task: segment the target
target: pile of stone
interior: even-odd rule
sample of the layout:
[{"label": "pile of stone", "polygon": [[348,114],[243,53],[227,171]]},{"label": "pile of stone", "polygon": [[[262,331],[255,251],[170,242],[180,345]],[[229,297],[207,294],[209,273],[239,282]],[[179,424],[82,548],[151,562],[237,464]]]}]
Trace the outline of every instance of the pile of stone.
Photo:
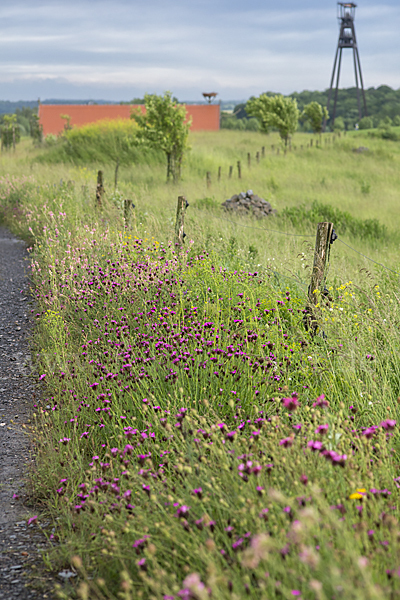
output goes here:
[{"label": "pile of stone", "polygon": [[276,214],[276,210],[272,208],[271,204],[256,194],[254,194],[252,190],[247,190],[247,192],[242,192],[233,196],[222,203],[222,206],[225,211],[231,211],[243,215],[251,214],[256,217],[259,218],[267,217]]}]

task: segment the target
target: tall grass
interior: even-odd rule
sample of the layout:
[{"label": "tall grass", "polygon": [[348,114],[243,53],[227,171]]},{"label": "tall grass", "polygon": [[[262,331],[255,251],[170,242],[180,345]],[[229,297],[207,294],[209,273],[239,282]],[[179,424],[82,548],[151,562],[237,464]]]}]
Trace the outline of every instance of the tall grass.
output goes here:
[{"label": "tall grass", "polygon": [[[109,190],[102,212],[94,208],[96,165],[48,167],[32,162],[32,181],[14,179],[17,168],[41,154],[25,149],[17,164],[2,158],[11,176],[1,182],[3,219],[32,243],[32,277],[35,283],[36,363],[47,396],[37,403],[33,435],[38,451],[37,468],[31,483],[55,525],[55,551],[46,558],[51,567],[71,565],[81,574],[75,588],[57,589],[59,598],[254,598],[396,598],[400,590],[398,478],[399,316],[398,278],[335,241],[326,282],[329,296],[319,296],[319,334],[313,339],[305,328],[304,315],[313,256],[315,217],[332,210],[338,234],[351,245],[398,271],[398,245],[390,217],[397,191],[399,154],[393,143],[373,139],[372,157],[351,152],[360,139],[344,138],[331,145],[276,156],[268,149],[266,159],[245,172],[241,181],[226,178],[228,166],[266,143],[267,138],[254,132],[195,135],[180,187],[166,186],[162,165],[122,168],[119,196]],[[250,187],[280,210],[279,218],[261,221],[224,215],[218,206],[227,196]],[[178,193],[185,193],[190,203],[185,224],[188,243],[181,253],[171,242]],[[125,229],[119,197],[132,197],[136,205],[132,229]],[[204,173],[221,165],[225,176],[207,190]],[[386,191],[376,205],[375,172]],[[366,224],[376,218],[375,238]],[[366,207],[362,214],[355,207],[360,199]],[[364,181],[370,182],[369,194],[360,188]],[[299,231],[312,237],[285,236]],[[352,184],[351,203],[345,197]]]}]

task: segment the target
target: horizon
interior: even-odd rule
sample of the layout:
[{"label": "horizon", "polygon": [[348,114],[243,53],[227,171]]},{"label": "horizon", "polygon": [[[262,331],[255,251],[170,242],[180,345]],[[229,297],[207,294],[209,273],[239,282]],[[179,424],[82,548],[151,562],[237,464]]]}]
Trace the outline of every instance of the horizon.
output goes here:
[{"label": "horizon", "polygon": [[[130,103],[134,104],[133,100],[143,99],[138,97],[131,100],[111,100],[103,98],[56,98],[16,100],[0,99],[0,103],[20,104],[25,103],[34,103],[49,104],[53,103],[58,104],[79,104],[81,103],[86,105],[91,103],[108,104]],[[268,90],[260,93],[270,93],[278,95],[291,96],[295,94],[301,94],[306,92],[311,93],[325,93],[329,92],[329,87],[322,89],[304,89],[299,92],[296,90],[286,94],[276,91]],[[250,96],[246,98],[228,98],[224,99],[220,98],[213,101],[212,104],[239,104],[247,102]],[[194,101],[186,99],[178,100],[180,104],[209,104],[204,100]],[[395,91],[399,91],[400,87],[396,89],[387,84],[383,83],[378,86],[371,86],[364,91],[379,89],[381,87],[387,87]],[[354,85],[347,87],[340,87],[338,92],[354,89],[356,89]]]}]

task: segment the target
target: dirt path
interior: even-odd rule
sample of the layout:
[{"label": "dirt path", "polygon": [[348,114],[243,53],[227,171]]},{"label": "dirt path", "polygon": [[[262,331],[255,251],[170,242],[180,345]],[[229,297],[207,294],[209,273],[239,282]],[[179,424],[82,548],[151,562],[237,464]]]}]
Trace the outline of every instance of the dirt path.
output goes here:
[{"label": "dirt path", "polygon": [[[29,303],[26,252],[25,244],[13,236],[4,228],[0,226],[0,599],[17,600],[51,598],[50,594],[46,591],[49,587],[43,574],[42,561],[40,552],[48,548],[45,536],[36,524],[27,525],[27,519],[37,513],[34,508],[24,504],[26,493],[24,489],[24,478],[28,465],[33,459],[31,455],[29,438],[22,426],[29,421],[37,390],[34,381],[30,375],[30,363],[29,332],[31,307]],[[20,495],[18,499],[13,498],[14,494]],[[47,523],[40,523],[45,527]]]}]

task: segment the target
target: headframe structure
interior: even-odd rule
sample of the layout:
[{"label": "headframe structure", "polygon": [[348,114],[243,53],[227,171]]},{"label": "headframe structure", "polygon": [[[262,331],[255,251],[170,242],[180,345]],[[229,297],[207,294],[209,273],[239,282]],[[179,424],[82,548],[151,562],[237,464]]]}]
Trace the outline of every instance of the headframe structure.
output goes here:
[{"label": "headframe structure", "polygon": [[[331,123],[333,125],[335,120],[339,83],[342,55],[343,49],[348,48],[353,49],[353,57],[358,106],[359,120],[363,116],[367,116],[367,108],[361,66],[354,25],[356,4],[352,2],[338,2],[338,18],[340,27],[338,43],[336,51],[329,92],[327,106],[329,112],[336,73],[334,101]],[[360,85],[362,91],[364,115],[362,114],[360,92]],[[326,126],[326,120],[324,126],[324,131]]]}]

